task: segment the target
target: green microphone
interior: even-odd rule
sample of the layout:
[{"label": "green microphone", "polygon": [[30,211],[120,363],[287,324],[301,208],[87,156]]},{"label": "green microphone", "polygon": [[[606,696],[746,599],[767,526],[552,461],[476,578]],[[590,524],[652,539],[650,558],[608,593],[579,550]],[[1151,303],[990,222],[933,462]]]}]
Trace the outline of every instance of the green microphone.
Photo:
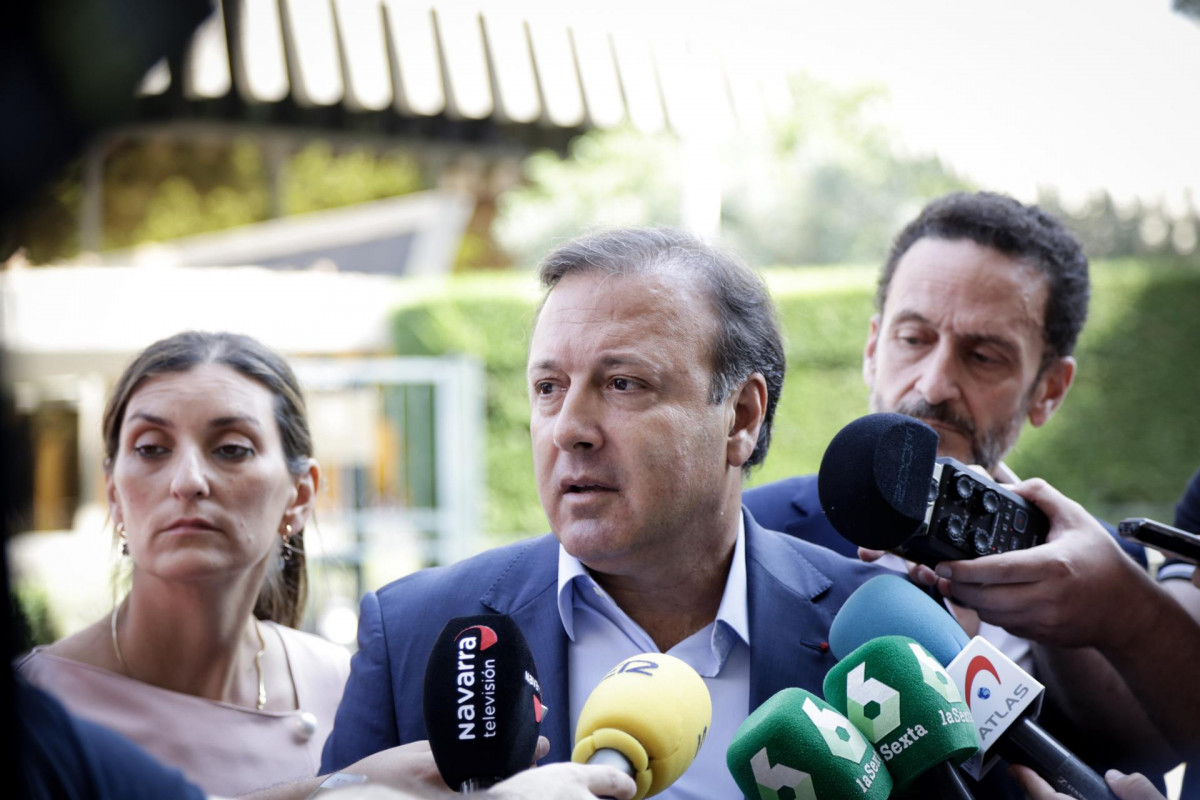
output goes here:
[{"label": "green microphone", "polygon": [[791,797],[827,800],[882,800],[890,795],[893,783],[877,752],[848,719],[816,695],[798,688],[788,688],[776,693],[751,714],[739,727],[726,753],[728,768],[746,800],[779,800],[789,788]]},{"label": "green microphone", "polygon": [[847,716],[879,751],[898,791],[906,789],[925,773],[938,782],[940,796],[971,796],[952,764],[960,764],[980,750],[976,725],[958,687],[935,658],[915,640],[898,635],[874,638],[847,655],[829,671],[824,681],[824,694],[830,703]]}]

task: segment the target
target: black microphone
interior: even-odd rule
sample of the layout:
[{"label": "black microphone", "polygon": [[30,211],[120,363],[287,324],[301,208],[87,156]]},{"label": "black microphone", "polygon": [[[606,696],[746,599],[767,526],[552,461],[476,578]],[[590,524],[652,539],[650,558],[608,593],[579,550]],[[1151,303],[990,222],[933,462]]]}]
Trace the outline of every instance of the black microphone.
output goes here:
[{"label": "black microphone", "polygon": [[424,678],[423,711],[431,750],[441,776],[448,786],[464,792],[485,789],[531,766],[534,757],[540,725],[545,713],[534,660],[520,629],[509,616],[496,614],[453,618],[446,624],[432,647]]},{"label": "black microphone", "polygon": [[823,457],[818,474],[818,499],[831,524],[846,540],[870,549],[891,550],[911,560],[930,566],[946,560],[958,560],[1031,547],[1045,542],[1050,527],[1047,517],[1031,503],[953,458],[937,457],[938,433],[924,423],[899,413],[871,414],[849,423],[832,439]]},{"label": "black microphone", "polygon": [[995,764],[997,755],[1008,762],[1028,765],[1059,792],[1083,800],[1111,800],[1114,796],[1102,777],[1034,722],[1045,687],[980,636],[969,640],[957,621],[929,596],[900,576],[882,575],[869,580],[853,592],[835,616],[830,629],[829,642],[833,654],[840,659],[878,637],[892,635],[906,636],[920,643],[952,676],[974,717],[983,752],[963,764],[964,770],[978,780]]}]

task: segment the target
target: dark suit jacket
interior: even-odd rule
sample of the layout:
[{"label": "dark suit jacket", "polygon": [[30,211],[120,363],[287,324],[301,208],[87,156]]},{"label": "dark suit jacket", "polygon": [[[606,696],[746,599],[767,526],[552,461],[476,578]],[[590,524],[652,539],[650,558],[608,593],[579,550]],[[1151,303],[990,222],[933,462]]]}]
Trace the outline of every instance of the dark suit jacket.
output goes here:
[{"label": "dark suit jacket", "polygon": [[[817,474],[789,478],[747,490],[743,494],[743,504],[762,525],[826,547],[853,558],[857,558],[857,546],[842,537],[832,526],[820,505],[817,488]],[[1119,537],[1113,527],[1104,521],[1098,519],[1125,551],[1143,567],[1147,566],[1145,551],[1142,546]]]},{"label": "dark suit jacket", "polygon": [[[545,763],[569,760],[574,738],[569,726],[566,638],[557,607],[558,542],[551,534],[489,551],[455,565],[419,571],[362,598],[358,647],[332,733],[323,750],[322,774],[340,769],[370,754],[400,744],[427,738],[422,711],[422,684],[428,654],[441,628],[450,617],[486,613],[509,614],[521,629],[533,653],[548,712],[541,729],[552,745]],[[746,514],[747,591],[751,646],[750,712],[783,687],[797,686],[821,695],[823,677],[836,660],[827,645],[828,629],[838,609],[855,588],[883,570],[761,527]]]},{"label": "dark suit jacket", "polygon": [[817,474],[792,477],[747,490],[743,494],[743,503],[755,518],[764,526],[828,548],[852,558],[857,558],[858,547],[840,535],[828,520],[820,504],[817,489]]}]

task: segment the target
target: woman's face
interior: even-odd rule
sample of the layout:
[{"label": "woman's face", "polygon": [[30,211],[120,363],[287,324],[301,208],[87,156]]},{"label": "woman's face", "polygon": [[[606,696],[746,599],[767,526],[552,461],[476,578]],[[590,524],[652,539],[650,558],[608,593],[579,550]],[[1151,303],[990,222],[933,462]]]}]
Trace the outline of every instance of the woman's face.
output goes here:
[{"label": "woman's face", "polygon": [[114,523],[124,524],[130,553],[138,570],[166,580],[201,580],[261,570],[275,551],[286,523],[298,531],[306,519],[313,493],[311,476],[294,477],[288,471],[269,389],[223,364],[204,364],[184,372],[163,374],[144,381],[131,396],[122,421],[117,454],[107,477],[108,496]]}]

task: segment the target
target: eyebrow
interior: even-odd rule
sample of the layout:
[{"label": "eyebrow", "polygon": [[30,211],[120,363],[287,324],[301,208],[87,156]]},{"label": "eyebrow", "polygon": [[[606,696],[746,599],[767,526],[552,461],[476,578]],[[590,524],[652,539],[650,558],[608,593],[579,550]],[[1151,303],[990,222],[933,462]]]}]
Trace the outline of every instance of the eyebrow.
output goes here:
[{"label": "eyebrow", "polygon": [[[208,428],[223,428],[241,424],[245,424],[257,428],[262,427],[256,418],[246,415],[230,415],[215,418],[209,421]],[[140,419],[163,428],[174,429],[174,423],[167,419],[156,415],[144,412],[136,412],[130,415],[130,420]]]},{"label": "eyebrow", "polygon": [[[599,363],[599,367],[606,368],[629,365],[652,369],[656,369],[655,364],[649,360],[630,355],[609,355],[602,358]],[[536,371],[553,370],[559,369],[556,359],[544,359],[529,364],[527,371],[531,373]]]}]

